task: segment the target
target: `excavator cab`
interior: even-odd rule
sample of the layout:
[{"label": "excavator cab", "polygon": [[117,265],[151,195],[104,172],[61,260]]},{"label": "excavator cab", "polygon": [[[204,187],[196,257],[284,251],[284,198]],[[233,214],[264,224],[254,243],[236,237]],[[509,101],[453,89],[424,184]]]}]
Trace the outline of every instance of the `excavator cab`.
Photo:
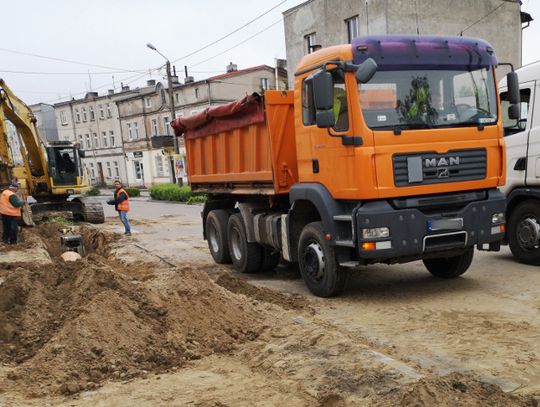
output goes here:
[{"label": "excavator cab", "polygon": [[82,176],[81,170],[82,166],[80,159],[79,150],[76,145],[70,143],[58,142],[54,142],[46,148],[48,160],[48,165],[49,175],[52,181],[55,186],[78,186],[80,183],[80,179]]}]

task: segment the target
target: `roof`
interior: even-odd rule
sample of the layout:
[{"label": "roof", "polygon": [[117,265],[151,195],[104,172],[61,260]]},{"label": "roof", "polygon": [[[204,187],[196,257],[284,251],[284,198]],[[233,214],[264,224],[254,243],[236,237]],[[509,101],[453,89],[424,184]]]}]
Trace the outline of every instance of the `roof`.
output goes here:
[{"label": "roof", "polygon": [[217,80],[220,79],[228,78],[253,72],[264,69],[273,71],[275,69],[267,65],[264,64],[256,66],[239,70],[237,70],[214,76],[206,79],[206,80],[211,81]]},{"label": "roof", "polygon": [[307,4],[312,2],[314,0],[308,0],[286,10],[282,13],[285,17],[286,16],[299,9],[300,8],[301,8]]}]

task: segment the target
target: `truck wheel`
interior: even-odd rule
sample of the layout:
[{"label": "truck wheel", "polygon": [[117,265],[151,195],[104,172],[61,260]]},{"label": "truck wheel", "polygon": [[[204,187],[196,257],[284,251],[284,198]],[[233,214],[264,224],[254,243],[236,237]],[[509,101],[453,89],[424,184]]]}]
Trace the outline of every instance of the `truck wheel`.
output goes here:
[{"label": "truck wheel", "polygon": [[529,200],[518,205],[511,214],[508,221],[508,242],[512,253],[519,261],[527,264],[540,265],[540,205],[537,201]]},{"label": "truck wheel", "polygon": [[261,266],[264,253],[263,247],[257,243],[248,243],[247,239],[247,235],[242,217],[240,214],[235,214],[230,217],[228,223],[228,246],[232,262],[236,270],[243,273],[251,273],[259,270]]},{"label": "truck wheel", "polygon": [[466,272],[472,263],[474,252],[474,247],[470,247],[462,254],[457,256],[428,259],[423,260],[424,265],[431,274],[437,277],[446,279],[455,278]]},{"label": "truck wheel", "polygon": [[348,279],[348,270],[340,267],[336,260],[334,249],[326,239],[321,222],[312,222],[305,226],[300,235],[298,250],[299,267],[303,279],[307,287],[314,295],[325,298],[333,296],[342,291]]},{"label": "truck wheel", "polygon": [[228,244],[227,234],[227,230],[229,214],[226,210],[220,209],[209,211],[206,220],[206,235],[210,252],[215,262],[219,264],[223,264],[230,263],[231,261]]}]

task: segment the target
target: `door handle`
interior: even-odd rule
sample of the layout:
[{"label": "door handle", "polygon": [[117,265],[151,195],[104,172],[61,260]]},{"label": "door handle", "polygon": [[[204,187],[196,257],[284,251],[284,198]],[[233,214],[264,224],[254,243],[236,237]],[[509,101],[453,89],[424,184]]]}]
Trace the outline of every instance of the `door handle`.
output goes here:
[{"label": "door handle", "polygon": [[527,157],[520,157],[516,162],[514,168],[515,171],[522,171],[526,170]]}]

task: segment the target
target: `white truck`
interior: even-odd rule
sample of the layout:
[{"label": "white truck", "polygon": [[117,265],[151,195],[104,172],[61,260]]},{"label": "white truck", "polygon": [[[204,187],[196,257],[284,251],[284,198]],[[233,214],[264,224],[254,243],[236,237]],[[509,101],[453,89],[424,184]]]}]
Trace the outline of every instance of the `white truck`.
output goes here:
[{"label": "white truck", "polygon": [[506,213],[507,223],[506,240],[514,256],[523,263],[540,265],[540,61],[522,67],[517,70],[520,92],[520,110],[519,119],[513,120],[508,117],[509,98],[506,78],[501,81],[500,86],[501,106],[505,136],[507,164],[507,171],[506,184],[502,189],[507,198],[507,209]]}]

